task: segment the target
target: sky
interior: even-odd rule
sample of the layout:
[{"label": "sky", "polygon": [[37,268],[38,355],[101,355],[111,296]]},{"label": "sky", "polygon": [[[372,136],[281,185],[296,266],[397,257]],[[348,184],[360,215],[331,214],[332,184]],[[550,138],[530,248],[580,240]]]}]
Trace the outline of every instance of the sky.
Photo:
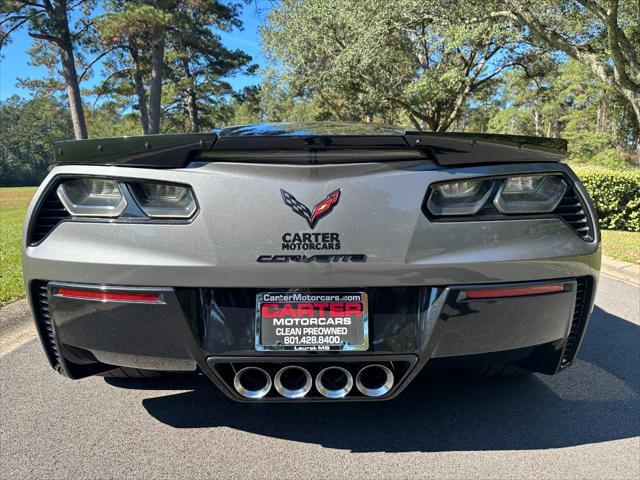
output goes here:
[{"label": "sky", "polygon": [[[31,96],[28,90],[19,88],[16,84],[18,78],[26,78],[37,79],[46,75],[46,67],[36,67],[29,65],[29,56],[27,52],[33,41],[28,35],[25,27],[12,34],[12,41],[2,49],[0,61],[0,102],[16,94],[25,97]],[[266,61],[262,55],[258,28],[265,11],[257,11],[253,2],[245,6],[241,16],[244,26],[242,31],[237,30],[230,32],[219,32],[225,46],[230,49],[241,49],[251,56],[254,62],[261,66],[265,65]],[[260,83],[260,74],[251,76],[241,75],[227,79],[235,89],[239,90],[246,86]],[[100,80],[101,76],[95,73],[90,79],[82,83],[81,88],[90,88]]]}]

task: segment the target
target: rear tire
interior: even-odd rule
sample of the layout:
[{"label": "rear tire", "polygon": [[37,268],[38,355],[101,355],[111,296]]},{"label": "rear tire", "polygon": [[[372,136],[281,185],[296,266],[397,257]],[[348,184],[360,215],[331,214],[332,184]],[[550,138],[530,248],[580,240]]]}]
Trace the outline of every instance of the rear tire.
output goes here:
[{"label": "rear tire", "polygon": [[165,373],[164,372],[151,370],[147,370],[134,368],[125,367],[121,367],[116,369],[101,373],[100,376],[107,378],[131,378],[135,379],[148,378],[153,378],[161,376]]}]

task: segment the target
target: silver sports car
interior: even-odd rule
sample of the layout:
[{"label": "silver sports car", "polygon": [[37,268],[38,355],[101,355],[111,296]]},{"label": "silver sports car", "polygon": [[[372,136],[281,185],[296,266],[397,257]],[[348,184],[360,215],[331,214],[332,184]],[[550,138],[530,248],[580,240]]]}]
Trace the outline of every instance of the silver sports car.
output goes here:
[{"label": "silver sports car", "polygon": [[56,165],[38,190],[30,206],[24,230],[23,268],[29,299],[45,353],[54,370],[75,380],[92,375],[146,376],[162,372],[201,372],[230,398],[243,401],[336,401],[389,399],[399,394],[424,368],[469,369],[488,374],[510,374],[521,370],[555,374],[574,362],[591,313],[600,264],[600,238],[593,206],[577,176],[562,162],[567,143],[557,139],[505,135],[423,132],[369,125],[326,123],[298,124],[287,123],[231,127],[207,133],[95,139],[55,144]]}]

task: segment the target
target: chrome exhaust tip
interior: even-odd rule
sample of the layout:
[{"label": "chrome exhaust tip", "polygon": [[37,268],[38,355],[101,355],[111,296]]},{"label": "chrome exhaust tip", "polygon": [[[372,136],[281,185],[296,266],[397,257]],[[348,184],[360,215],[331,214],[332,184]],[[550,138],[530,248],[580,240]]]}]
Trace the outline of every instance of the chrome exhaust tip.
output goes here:
[{"label": "chrome exhaust tip", "polygon": [[349,393],[353,386],[353,378],[350,372],[341,367],[331,366],[320,371],[316,377],[315,384],[316,388],[321,395],[328,398],[335,399],[344,397]]},{"label": "chrome exhaust tip", "polygon": [[299,366],[285,366],[278,371],[274,378],[274,385],[279,394],[287,398],[300,398],[305,396],[310,390],[313,384],[311,374],[305,369]]},{"label": "chrome exhaust tip", "polygon": [[366,366],[359,371],[356,378],[356,388],[364,395],[370,397],[379,397],[384,395],[390,391],[394,383],[394,375],[390,369],[382,365],[375,364]]},{"label": "chrome exhaust tip", "polygon": [[267,372],[259,367],[249,366],[243,368],[237,372],[234,378],[234,386],[237,392],[244,397],[252,399],[259,399],[264,397],[270,391],[272,384],[271,378]]}]

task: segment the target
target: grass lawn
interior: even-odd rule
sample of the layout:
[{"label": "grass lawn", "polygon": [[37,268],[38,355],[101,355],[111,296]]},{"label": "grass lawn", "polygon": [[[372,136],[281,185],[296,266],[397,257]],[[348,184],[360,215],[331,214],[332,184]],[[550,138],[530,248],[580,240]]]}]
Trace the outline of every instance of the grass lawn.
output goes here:
[{"label": "grass lawn", "polygon": [[631,232],[621,231],[603,230],[602,235],[603,253],[619,260],[640,264],[640,232]]},{"label": "grass lawn", "polygon": [[[20,246],[22,225],[27,206],[37,187],[17,187],[15,188],[0,188],[0,264],[1,268],[0,283],[0,306],[24,296],[24,291],[20,255]],[[627,232],[602,230],[603,244],[603,253],[617,259],[640,264],[640,232]]]},{"label": "grass lawn", "polygon": [[0,306],[24,296],[24,292],[20,254],[20,249],[22,225],[27,207],[37,187],[17,187],[15,188],[0,188]]}]

